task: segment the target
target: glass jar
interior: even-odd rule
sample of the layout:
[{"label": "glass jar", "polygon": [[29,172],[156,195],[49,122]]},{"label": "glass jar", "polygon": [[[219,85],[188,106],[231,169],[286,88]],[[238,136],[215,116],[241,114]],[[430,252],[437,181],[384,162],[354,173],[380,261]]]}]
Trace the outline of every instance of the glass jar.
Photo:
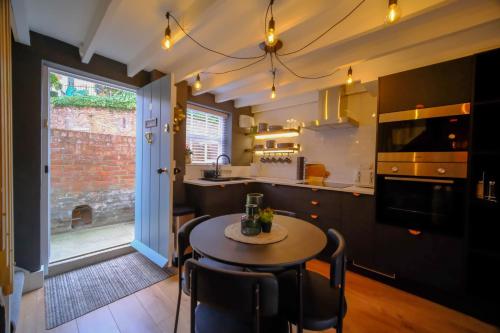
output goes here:
[{"label": "glass jar", "polygon": [[251,204],[253,205],[257,205],[257,206],[259,210],[262,208],[263,202],[263,196],[265,196],[261,193],[248,193],[246,199],[246,203],[247,205]]},{"label": "glass jar", "polygon": [[241,217],[241,234],[248,236],[253,236],[258,235],[261,231],[261,225],[259,217],[259,207],[255,204],[246,204],[246,214]]}]

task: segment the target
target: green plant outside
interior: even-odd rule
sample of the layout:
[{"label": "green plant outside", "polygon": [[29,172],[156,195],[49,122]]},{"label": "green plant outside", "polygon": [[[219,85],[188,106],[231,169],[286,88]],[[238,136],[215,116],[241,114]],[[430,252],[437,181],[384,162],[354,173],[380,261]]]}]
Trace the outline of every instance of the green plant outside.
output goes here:
[{"label": "green plant outside", "polygon": [[82,108],[86,107],[103,108],[107,108],[121,110],[134,110],[136,107],[136,98],[134,93],[124,93],[122,94],[118,94],[111,96],[90,96],[86,95],[60,96],[51,96],[51,103],[53,107],[78,107]]}]

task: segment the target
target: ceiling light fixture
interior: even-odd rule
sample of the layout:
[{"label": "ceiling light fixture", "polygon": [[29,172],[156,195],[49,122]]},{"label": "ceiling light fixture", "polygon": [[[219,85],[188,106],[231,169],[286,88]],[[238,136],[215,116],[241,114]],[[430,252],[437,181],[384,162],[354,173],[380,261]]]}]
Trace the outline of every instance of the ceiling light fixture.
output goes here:
[{"label": "ceiling light fixture", "polygon": [[352,75],[353,71],[352,72],[352,67],[349,67],[348,72],[347,78],[346,82],[348,86],[349,85],[353,83],[353,79]]},{"label": "ceiling light fixture", "polygon": [[[183,33],[187,37],[197,45],[205,50],[222,56],[227,58],[239,60],[254,60],[246,65],[225,71],[217,72],[201,72],[196,75],[196,79],[193,86],[196,91],[201,90],[201,85],[200,74],[214,75],[225,74],[245,69],[265,60],[268,55],[270,56],[272,79],[272,85],[270,99],[276,99],[276,89],[275,82],[277,70],[273,60],[275,58],[281,66],[290,73],[295,76],[302,79],[319,79],[331,76],[338,72],[340,68],[335,68],[327,74],[311,76],[299,74],[287,65],[282,58],[292,54],[298,53],[311,45],[320,39],[333,29],[342,23],[354,13],[366,0],[362,0],[351,10],[327,29],[303,46],[291,51],[285,52],[278,52],[283,46],[283,42],[277,38],[276,29],[276,21],[274,20],[273,5],[275,0],[270,0],[265,13],[264,22],[264,27],[265,39],[259,46],[263,53],[253,56],[238,56],[227,54],[211,48],[199,41],[189,34],[179,22],[176,17],[169,12],[166,13],[167,25],[164,38],[162,40],[162,48],[167,49],[171,48],[173,44],[171,39],[170,22],[170,17]],[[397,0],[389,0],[389,13],[387,19],[391,18],[391,23],[395,22],[400,16],[400,10],[397,4]],[[352,69],[349,67],[348,76],[348,84],[352,83]],[[269,13],[270,17],[268,22]]]},{"label": "ceiling light fixture", "polygon": [[200,90],[202,86],[201,83],[200,74],[197,74],[195,83],[194,84],[194,88],[197,92],[198,91]]},{"label": "ceiling light fixture", "polygon": [[166,50],[170,49],[172,45],[171,37],[170,22],[170,14],[168,13],[166,14],[167,22],[167,28],[166,26],[164,37],[161,44],[162,48]]},{"label": "ceiling light fixture", "polygon": [[276,72],[277,71],[273,70],[273,80],[271,92],[270,97],[271,99],[275,99],[276,97],[275,79],[275,74]]},{"label": "ceiling light fixture", "polygon": [[397,0],[389,0],[388,5],[388,12],[386,18],[386,23],[388,24],[392,24],[398,21],[401,16],[401,10],[399,6],[398,5]]},{"label": "ceiling light fixture", "polygon": [[274,0],[270,0],[270,2],[266,11],[266,14],[265,21],[267,21],[267,16],[270,10],[271,16],[267,28],[265,40],[266,45],[270,46],[274,46],[278,40],[276,35],[275,22],[273,14],[273,8]]}]

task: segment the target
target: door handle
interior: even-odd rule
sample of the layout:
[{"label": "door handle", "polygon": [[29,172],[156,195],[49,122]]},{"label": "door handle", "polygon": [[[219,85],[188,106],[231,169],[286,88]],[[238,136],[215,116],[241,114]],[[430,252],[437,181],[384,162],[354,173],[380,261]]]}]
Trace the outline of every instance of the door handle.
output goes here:
[{"label": "door handle", "polygon": [[168,169],[166,168],[160,168],[157,170],[158,174],[167,173],[168,175]]}]

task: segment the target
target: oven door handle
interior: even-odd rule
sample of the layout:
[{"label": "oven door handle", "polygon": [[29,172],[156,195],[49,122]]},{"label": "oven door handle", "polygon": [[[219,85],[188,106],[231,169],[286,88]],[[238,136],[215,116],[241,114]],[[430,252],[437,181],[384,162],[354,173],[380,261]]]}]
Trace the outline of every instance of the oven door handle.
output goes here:
[{"label": "oven door handle", "polygon": [[403,177],[399,177],[387,176],[383,179],[390,180],[400,181],[421,182],[427,183],[446,184],[454,184],[454,180],[435,179],[431,178],[419,178]]}]

